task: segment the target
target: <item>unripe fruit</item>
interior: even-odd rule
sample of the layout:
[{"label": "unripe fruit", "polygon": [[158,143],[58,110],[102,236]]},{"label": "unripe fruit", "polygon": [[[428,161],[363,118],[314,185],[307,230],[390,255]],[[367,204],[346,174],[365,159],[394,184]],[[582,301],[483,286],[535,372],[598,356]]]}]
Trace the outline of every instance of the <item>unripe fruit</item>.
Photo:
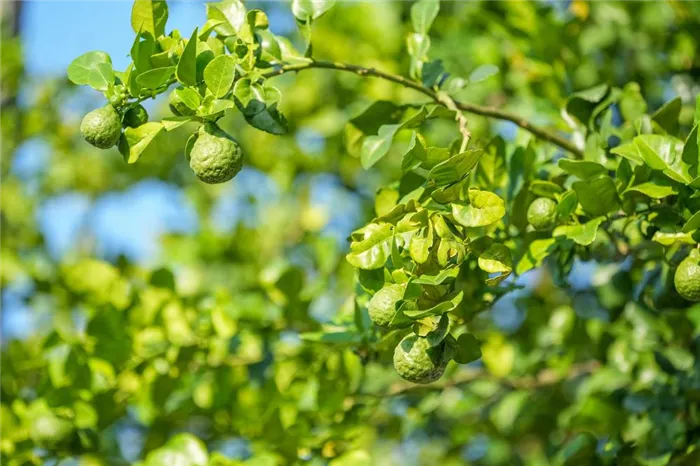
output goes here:
[{"label": "unripe fruit", "polygon": [[679,295],[686,300],[695,302],[700,300],[700,250],[694,248],[689,255],[679,265],[674,275],[674,285]]},{"label": "unripe fruit", "polygon": [[148,121],[148,113],[142,105],[138,104],[136,106],[131,108],[125,113],[123,121],[124,125],[130,127],[135,128],[144,124]]},{"label": "unripe fruit", "polygon": [[436,381],[443,375],[448,361],[445,355],[445,345],[444,341],[439,345],[435,347],[431,346],[427,338],[418,336],[419,335],[411,334],[402,339],[400,343],[396,346],[393,359],[394,366],[398,374],[403,378],[414,383],[426,384]]},{"label": "unripe fruit", "polygon": [[233,178],[242,169],[242,154],[241,149],[236,140],[222,130],[214,123],[207,123],[200,127],[199,134],[192,147],[189,163],[191,168],[199,179],[209,184],[223,183]]},{"label": "unripe fruit", "polygon": [[180,87],[171,92],[168,99],[169,107],[173,114],[177,116],[185,116],[192,115],[196,112],[187,106],[180,97],[178,92],[174,92],[182,88]]},{"label": "unripe fruit", "polygon": [[403,286],[398,284],[390,284],[385,286],[374,294],[368,304],[368,312],[371,319],[376,325],[384,327],[389,325],[395,316],[396,310],[396,303],[403,298],[404,292]]},{"label": "unripe fruit", "polygon": [[121,124],[119,116],[115,109],[110,105],[89,112],[83,119],[80,126],[81,133],[84,139],[93,146],[103,149],[109,148],[113,146],[118,142],[121,135]]},{"label": "unripe fruit", "polygon": [[534,200],[530,205],[527,212],[527,219],[529,224],[539,231],[544,231],[552,229],[556,224],[557,216],[556,209],[557,205],[555,201],[549,198],[541,197]]}]

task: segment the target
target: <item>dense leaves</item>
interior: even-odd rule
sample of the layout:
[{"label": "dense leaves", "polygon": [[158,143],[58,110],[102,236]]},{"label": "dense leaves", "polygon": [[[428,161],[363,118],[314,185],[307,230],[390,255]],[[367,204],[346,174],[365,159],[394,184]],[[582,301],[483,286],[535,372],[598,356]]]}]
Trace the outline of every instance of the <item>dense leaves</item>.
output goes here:
[{"label": "dense leaves", "polygon": [[[98,156],[75,138],[77,123],[60,114],[60,93],[50,85],[27,105],[3,107],[3,140],[13,168],[18,146],[36,137],[50,142],[54,156],[43,173],[29,182],[3,160],[2,213],[2,293],[21,294],[21,304],[50,322],[30,336],[6,342],[3,351],[1,459],[9,464],[128,464],[265,465],[444,464],[689,465],[698,463],[698,307],[700,205],[695,191],[698,187],[697,7],[690,3],[381,2],[296,1],[255,10],[237,0],[206,3],[206,23],[191,31],[168,30],[166,2],[137,0],[132,9],[133,44],[123,44],[132,62],[121,72],[104,52],[87,52],[69,65],[68,79],[101,92],[117,122],[118,149]],[[87,246],[63,257],[50,250],[49,234],[30,212],[47,208],[58,194],[77,193],[108,200],[144,177],[157,177],[179,187],[198,212],[198,229],[163,236],[164,257],[155,268]],[[166,95],[171,115],[157,111],[135,123],[129,113],[158,95]],[[286,38],[273,32],[282,9],[300,30]],[[3,65],[3,83],[20,83],[10,60]],[[231,182],[219,188],[196,182],[191,168],[205,182]],[[278,75],[321,67],[293,80]]]}]

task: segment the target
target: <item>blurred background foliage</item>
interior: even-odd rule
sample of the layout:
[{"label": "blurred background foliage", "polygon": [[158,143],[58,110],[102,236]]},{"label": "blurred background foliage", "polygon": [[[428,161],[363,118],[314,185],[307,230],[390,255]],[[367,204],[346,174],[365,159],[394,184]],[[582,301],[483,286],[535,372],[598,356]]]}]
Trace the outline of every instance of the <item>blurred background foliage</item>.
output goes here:
[{"label": "blurred background foliage", "polygon": [[[300,335],[349,325],[368,326],[368,319],[354,323],[353,271],[344,258],[349,233],[372,218],[374,190],[398,177],[401,158],[391,154],[369,172],[344,148],[344,123],[373,100],[422,101],[414,92],[380,80],[316,69],[275,78],[284,95],[281,107],[290,124],[290,134],[275,137],[252,128],[237,114],[219,123],[240,141],[246,155],[245,169],[234,181],[214,187],[196,181],[181,150],[188,135],[185,129],[158,140],[136,165],[126,165],[116,149],[101,152],[85,144],[77,133],[81,115],[102,104],[96,92],[70,86],[62,71],[53,75],[25,73],[28,58],[23,43],[38,33],[21,20],[27,12],[49,3],[2,3],[1,287],[2,297],[1,454],[5,464],[229,464],[396,465],[699,464],[700,427],[699,309],[653,313],[632,299],[631,271],[618,265],[578,261],[565,283],[556,285],[546,265],[519,278],[525,288],[505,295],[472,329],[484,343],[482,360],[461,368],[451,364],[441,383],[424,387],[407,386],[393,371],[387,350],[357,340],[333,347]],[[651,111],[676,95],[682,99],[681,123],[692,123],[700,71],[700,2],[444,2],[432,30],[431,56],[442,59],[447,70],[463,77],[482,64],[497,65],[501,73],[464,91],[459,99],[509,109],[541,125],[564,131],[568,128],[560,112],[570,93],[601,83],[620,86],[636,81]],[[410,30],[410,2],[341,2],[314,25],[314,55],[321,59],[345,61],[407,75],[406,35]],[[528,143],[530,136],[508,123],[469,117],[475,142],[500,134],[511,146]],[[273,32],[301,43],[287,3],[250,1],[247,5],[267,11]],[[454,135],[451,121],[430,121],[424,135],[435,145],[448,144]],[[62,23],[46,53],[79,32]],[[160,99],[147,103],[152,115],[164,112],[167,104]],[[67,3],[60,8],[80,11],[84,3]],[[173,1],[172,11],[192,6]]]}]

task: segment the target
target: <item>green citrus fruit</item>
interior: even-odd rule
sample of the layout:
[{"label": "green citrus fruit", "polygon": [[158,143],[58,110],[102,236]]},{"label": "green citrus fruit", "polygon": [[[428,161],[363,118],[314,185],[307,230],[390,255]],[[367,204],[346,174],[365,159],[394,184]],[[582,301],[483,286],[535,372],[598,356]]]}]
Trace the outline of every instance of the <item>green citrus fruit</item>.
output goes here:
[{"label": "green citrus fruit", "polygon": [[32,422],[31,427],[31,437],[35,444],[43,448],[54,450],[64,446],[72,440],[75,430],[72,423],[64,419],[58,417],[51,413],[47,413],[36,417]]},{"label": "green citrus fruit", "polygon": [[242,169],[242,151],[236,140],[222,130],[214,123],[207,123],[200,127],[199,134],[192,147],[189,163],[191,168],[199,179],[209,184],[223,183],[233,178]]},{"label": "green citrus fruit", "polygon": [[142,105],[138,104],[136,106],[131,108],[127,110],[124,116],[123,122],[126,126],[130,127],[135,128],[144,124],[148,121],[148,113]]},{"label": "green citrus fruit", "polygon": [[556,224],[556,202],[549,198],[541,197],[534,200],[530,205],[527,212],[527,220],[535,229],[540,231],[552,229]]},{"label": "green citrus fruit", "polygon": [[183,116],[192,115],[196,112],[187,106],[182,100],[178,92],[174,92],[184,88],[180,87],[170,93],[168,99],[169,107],[173,114],[177,116]]},{"label": "green citrus fruit", "polygon": [[676,270],[674,277],[674,284],[677,291],[680,296],[689,301],[700,301],[700,250],[694,248],[689,255],[681,262]]},{"label": "green citrus fruit", "polygon": [[390,284],[385,286],[374,294],[368,304],[368,310],[370,318],[376,325],[384,327],[389,325],[394,317],[396,310],[396,302],[403,298],[404,292],[403,286],[398,284]]},{"label": "green citrus fruit", "polygon": [[113,146],[118,142],[121,135],[121,124],[119,116],[115,109],[110,105],[89,112],[83,119],[80,126],[81,133],[84,139],[93,146],[103,149],[109,148]]},{"label": "green citrus fruit", "polygon": [[399,375],[410,382],[424,384],[430,383],[439,379],[444,372],[448,361],[445,355],[445,346],[444,342],[436,347],[432,347],[427,338],[418,336],[419,335],[411,334],[402,339],[400,343],[395,348],[393,360],[394,366]]}]

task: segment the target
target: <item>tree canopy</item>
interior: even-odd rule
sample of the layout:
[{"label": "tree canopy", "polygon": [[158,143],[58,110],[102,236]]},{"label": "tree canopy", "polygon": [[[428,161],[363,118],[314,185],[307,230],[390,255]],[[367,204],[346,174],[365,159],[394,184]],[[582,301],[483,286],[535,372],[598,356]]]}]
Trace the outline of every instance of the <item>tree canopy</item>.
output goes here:
[{"label": "tree canopy", "polygon": [[[700,261],[699,90],[700,3],[685,2],[345,2],[297,0],[287,3],[229,0],[204,4],[206,22],[190,32],[171,29],[166,1],[135,0],[130,16],[135,40],[123,45],[131,64],[119,71],[105,52],[86,50],[56,79],[27,80],[23,74],[22,37],[8,15],[3,16],[1,241],[3,314],[10,295],[35,322],[29,335],[4,339],[2,349],[0,454],[7,465],[376,465],[697,465],[700,459]],[[58,197],[78,195],[90,202],[139,203],[133,189],[155,182],[181,195],[195,225],[184,227],[186,208],[174,207],[175,227],[162,228],[157,254],[145,260],[127,246],[111,250],[87,224],[66,249],[52,245],[42,215]],[[48,160],[30,174],[18,167],[28,144],[38,141],[51,148]]]}]

